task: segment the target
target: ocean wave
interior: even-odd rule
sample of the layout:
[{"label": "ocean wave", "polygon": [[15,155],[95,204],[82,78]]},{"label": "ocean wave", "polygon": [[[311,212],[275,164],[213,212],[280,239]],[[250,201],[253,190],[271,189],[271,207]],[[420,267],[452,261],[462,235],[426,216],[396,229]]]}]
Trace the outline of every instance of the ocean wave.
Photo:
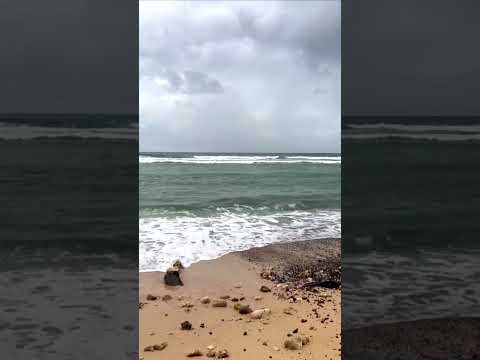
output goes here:
[{"label": "ocean wave", "polygon": [[174,260],[179,259],[187,265],[203,260],[218,258],[227,253],[280,242],[285,242],[298,240],[340,237],[341,231],[341,215],[339,210],[322,210],[308,211],[292,210],[265,215],[224,211],[208,217],[193,216],[140,218],[139,223],[139,231],[140,271],[161,271],[166,269]]},{"label": "ocean wave", "polygon": [[155,156],[139,155],[139,162],[144,164],[155,163],[176,163],[199,164],[258,164],[262,163],[269,164],[287,164],[304,163],[327,164],[341,164],[341,156],[286,156],[282,157],[278,156],[203,156],[183,157],[179,158],[173,157],[157,157]]}]

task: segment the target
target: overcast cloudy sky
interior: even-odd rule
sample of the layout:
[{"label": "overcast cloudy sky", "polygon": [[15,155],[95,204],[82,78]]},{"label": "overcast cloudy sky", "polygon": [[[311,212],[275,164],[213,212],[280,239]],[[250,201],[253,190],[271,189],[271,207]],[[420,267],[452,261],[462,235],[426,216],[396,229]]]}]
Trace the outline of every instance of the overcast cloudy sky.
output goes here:
[{"label": "overcast cloudy sky", "polygon": [[303,1],[277,2],[272,1],[190,2],[141,1],[140,6],[140,57],[139,61],[140,151],[228,151],[251,152],[340,152],[340,24],[340,1]]}]

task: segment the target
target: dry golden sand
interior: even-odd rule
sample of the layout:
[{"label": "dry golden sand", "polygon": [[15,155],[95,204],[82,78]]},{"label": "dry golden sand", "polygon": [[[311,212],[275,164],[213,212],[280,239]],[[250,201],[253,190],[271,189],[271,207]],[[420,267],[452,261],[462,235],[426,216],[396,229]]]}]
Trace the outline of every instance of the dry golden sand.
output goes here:
[{"label": "dry golden sand", "polygon": [[[321,305],[302,300],[292,304],[286,299],[279,299],[275,291],[264,293],[260,292],[261,285],[266,285],[273,290],[277,289],[273,283],[260,277],[261,264],[250,262],[238,253],[226,255],[219,259],[199,262],[183,270],[181,274],[184,286],[174,287],[165,286],[162,272],[141,273],[139,301],[145,304],[139,311],[140,326],[139,335],[139,357],[146,360],[155,359],[185,359],[187,354],[196,349],[200,349],[206,359],[207,346],[212,345],[219,349],[227,349],[232,359],[340,359],[340,290],[321,289],[314,296],[326,301]],[[240,315],[233,307],[235,303],[227,299],[227,308],[215,308],[200,302],[201,297],[207,296],[214,299],[226,295],[239,298],[246,297],[241,303],[250,305],[254,309],[269,308],[272,312],[266,319],[251,320],[249,315]],[[299,351],[285,349],[283,345],[288,333],[296,329],[312,340]],[[145,352],[144,347],[167,342],[168,346],[161,351]],[[190,321],[193,326],[193,330],[181,330],[180,325],[183,321]],[[283,310],[289,307],[294,308],[295,315],[286,315]],[[148,294],[159,296],[159,300],[151,301],[145,300]],[[161,300],[162,296],[168,294],[174,297],[168,301]],[[187,303],[193,304],[189,311],[181,306]],[[318,317],[311,311],[318,310]],[[263,300],[254,300],[260,296]],[[327,321],[320,321],[328,317]],[[308,320],[302,323],[302,319]]]}]

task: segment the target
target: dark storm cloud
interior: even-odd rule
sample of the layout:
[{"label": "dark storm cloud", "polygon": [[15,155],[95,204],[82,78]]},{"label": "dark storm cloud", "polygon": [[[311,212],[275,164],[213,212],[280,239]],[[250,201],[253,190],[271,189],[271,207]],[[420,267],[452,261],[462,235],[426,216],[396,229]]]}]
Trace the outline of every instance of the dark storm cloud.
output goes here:
[{"label": "dark storm cloud", "polygon": [[142,150],[241,151],[339,151],[340,143],[340,3],[332,1],[280,2],[269,1],[193,2],[145,2],[140,3],[140,145]]},{"label": "dark storm cloud", "polygon": [[53,113],[136,113],[138,106],[138,32],[137,21],[138,5],[134,2],[80,1],[48,0],[43,2],[31,1],[3,1],[0,13],[0,46],[1,58],[0,76],[2,83],[0,87],[1,113]]},{"label": "dark storm cloud", "polygon": [[410,0],[402,1],[401,6],[382,0],[369,0],[365,1],[350,1],[344,4],[342,14],[343,29],[342,38],[342,110],[345,115],[480,115],[480,103],[477,99],[477,95],[480,91],[480,49],[477,45],[480,26],[478,19],[480,5],[479,1],[439,1],[435,0],[417,1]]}]

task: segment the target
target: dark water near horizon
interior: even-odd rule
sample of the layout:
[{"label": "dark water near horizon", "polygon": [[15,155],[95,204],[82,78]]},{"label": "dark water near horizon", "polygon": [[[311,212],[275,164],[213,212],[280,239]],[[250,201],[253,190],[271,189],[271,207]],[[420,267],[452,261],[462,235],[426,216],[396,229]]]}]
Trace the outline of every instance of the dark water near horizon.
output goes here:
[{"label": "dark water near horizon", "polygon": [[202,153],[140,153],[139,201],[140,271],[162,270],[178,257],[187,264],[204,259],[215,258],[228,252],[277,242],[340,236],[340,192],[341,158],[339,154],[292,154],[272,153],[268,154]]}]

